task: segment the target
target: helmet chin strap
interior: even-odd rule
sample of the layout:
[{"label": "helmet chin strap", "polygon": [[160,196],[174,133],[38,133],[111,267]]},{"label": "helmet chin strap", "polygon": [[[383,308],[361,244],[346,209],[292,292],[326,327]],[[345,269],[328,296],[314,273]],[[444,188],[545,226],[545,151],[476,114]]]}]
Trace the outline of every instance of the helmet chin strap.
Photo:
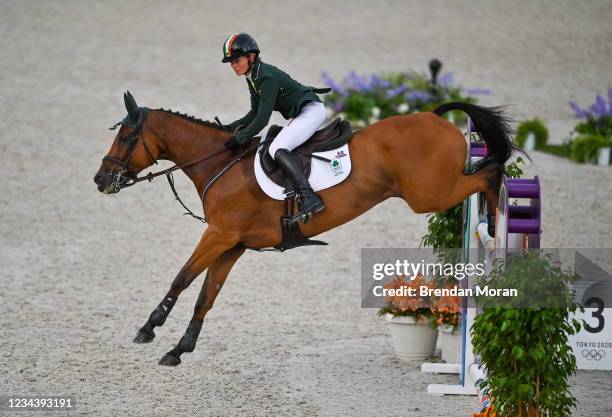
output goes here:
[{"label": "helmet chin strap", "polygon": [[249,65],[248,70],[245,75],[247,75],[251,73],[254,63],[257,57],[255,55],[255,57],[250,54],[249,54],[247,58],[249,63]]}]

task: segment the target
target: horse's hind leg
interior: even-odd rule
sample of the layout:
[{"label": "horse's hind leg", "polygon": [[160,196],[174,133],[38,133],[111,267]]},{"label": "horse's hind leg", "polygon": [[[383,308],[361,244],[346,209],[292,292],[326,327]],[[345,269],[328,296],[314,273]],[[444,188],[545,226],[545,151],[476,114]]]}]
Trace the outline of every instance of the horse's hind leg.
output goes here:
[{"label": "horse's hind leg", "polygon": [[163,325],[182,291],[187,288],[196,277],[212,262],[223,252],[235,244],[220,239],[222,235],[213,231],[209,227],[204,234],[195,250],[190,258],[177,275],[172,284],[170,289],[164,298],[157,307],[153,310],[144,326],[140,328],[136,336],[133,340],[136,343],[150,343],[155,337],[154,328]]},{"label": "horse's hind leg", "polygon": [[186,352],[188,353],[193,352],[202,326],[203,320],[206,314],[211,308],[225,281],[232,267],[246,249],[242,246],[237,246],[225,252],[216,260],[211,264],[209,268],[199,296],[194,309],[194,314],[185,333],[175,347],[161,358],[158,364],[170,366],[175,366],[181,363],[180,356]]},{"label": "horse's hind leg", "polygon": [[428,213],[445,211],[459,204],[474,193],[484,193],[486,197],[488,230],[491,236],[495,236],[495,217],[498,204],[500,184],[504,170],[502,164],[492,162],[472,174],[445,173],[445,175],[439,175],[427,183],[420,177],[421,183],[416,185],[414,181],[399,181],[402,196],[416,213]]},{"label": "horse's hind leg", "polygon": [[499,192],[500,190],[502,177],[504,173],[504,168],[501,164],[494,162],[483,168],[473,175],[480,175],[484,177],[486,185],[486,188],[484,192],[487,205],[487,229],[490,236],[495,237],[496,229],[495,231],[496,213],[499,202]]}]

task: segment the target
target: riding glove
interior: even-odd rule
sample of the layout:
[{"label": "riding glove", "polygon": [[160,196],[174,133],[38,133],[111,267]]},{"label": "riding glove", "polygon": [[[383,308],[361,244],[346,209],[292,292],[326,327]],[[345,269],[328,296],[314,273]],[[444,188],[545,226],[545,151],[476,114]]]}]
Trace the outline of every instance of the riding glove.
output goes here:
[{"label": "riding glove", "polygon": [[224,143],[224,146],[229,149],[237,147],[242,147],[246,146],[251,142],[252,138],[251,138],[244,140],[239,140],[236,136],[232,136],[229,140]]}]

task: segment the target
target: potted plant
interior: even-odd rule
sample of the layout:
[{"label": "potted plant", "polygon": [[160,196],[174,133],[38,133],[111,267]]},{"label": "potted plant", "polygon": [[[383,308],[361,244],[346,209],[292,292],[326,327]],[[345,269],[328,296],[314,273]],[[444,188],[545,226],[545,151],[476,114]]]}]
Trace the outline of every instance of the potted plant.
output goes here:
[{"label": "potted plant", "polygon": [[569,389],[569,379],[576,369],[576,360],[568,343],[568,336],[580,330],[580,323],[570,316],[576,309],[569,284],[575,280],[575,276],[553,265],[548,256],[536,251],[524,254],[515,254],[507,260],[503,268],[495,268],[485,282],[491,289],[516,288],[519,295],[512,297],[478,297],[478,303],[484,310],[476,316],[473,328],[473,345],[474,351],[486,368],[486,379],[479,382],[479,386],[491,401],[491,407],[485,415],[496,415],[500,417],[520,417],[543,416],[570,417],[576,402]]},{"label": "potted plant", "polygon": [[[433,307],[431,298],[418,296],[421,286],[433,288],[433,283],[425,281],[420,275],[411,280],[402,275],[389,282],[384,287],[390,295],[386,297],[386,306],[379,310],[378,315],[383,316],[390,323],[392,340],[395,352],[399,359],[409,361],[422,360],[432,356],[435,348],[438,333],[434,326],[433,319]],[[415,291],[413,296],[409,295],[411,291]]]},{"label": "potted plant", "polygon": [[570,137],[570,157],[577,162],[585,162],[596,163],[603,166],[608,166],[610,162],[610,156],[612,145],[612,86],[608,90],[608,101],[600,95],[597,95],[594,103],[587,109],[580,108],[575,102],[570,102],[570,105],[574,111],[576,117],[585,120],[576,126]]},{"label": "potted plant", "polygon": [[546,146],[548,138],[548,130],[542,121],[535,117],[534,119],[526,120],[520,123],[516,132],[516,143],[522,148],[528,151],[535,149],[541,149]]},{"label": "potted plant", "polygon": [[572,141],[570,147],[570,158],[577,162],[596,163],[600,165],[605,166],[609,165],[610,147],[612,143],[611,138],[607,138],[596,134],[585,134],[575,137]]},{"label": "potted plant", "polygon": [[[439,344],[442,351],[441,358],[448,363],[459,363],[461,356],[461,339],[460,335],[459,322],[461,310],[461,300],[459,296],[445,296],[440,297],[435,301],[434,316],[438,331]],[[447,287],[450,288],[455,287],[452,285]]]}]

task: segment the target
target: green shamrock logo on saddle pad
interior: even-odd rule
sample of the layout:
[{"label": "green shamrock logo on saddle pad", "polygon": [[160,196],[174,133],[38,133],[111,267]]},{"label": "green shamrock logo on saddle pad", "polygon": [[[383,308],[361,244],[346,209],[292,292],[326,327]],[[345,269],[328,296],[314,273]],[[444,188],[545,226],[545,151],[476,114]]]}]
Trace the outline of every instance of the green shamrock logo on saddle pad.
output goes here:
[{"label": "green shamrock logo on saddle pad", "polygon": [[343,173],[341,161],[338,159],[334,159],[330,161],[330,164],[331,170],[334,175],[335,176],[339,175]]}]

